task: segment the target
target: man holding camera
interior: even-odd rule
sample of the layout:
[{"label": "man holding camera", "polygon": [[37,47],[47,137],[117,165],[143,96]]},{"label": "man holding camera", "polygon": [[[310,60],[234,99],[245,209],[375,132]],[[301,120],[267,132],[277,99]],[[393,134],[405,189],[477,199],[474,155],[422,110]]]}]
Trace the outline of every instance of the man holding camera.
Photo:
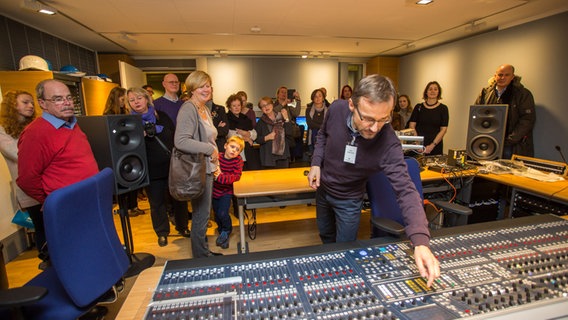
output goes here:
[{"label": "man holding camera", "polygon": [[282,86],[278,88],[276,93],[277,97],[273,109],[275,112],[279,112],[283,109],[287,110],[289,116],[289,120],[294,124],[295,128],[293,140],[289,141],[290,155],[290,162],[295,162],[296,158],[301,159],[303,154],[303,131],[296,123],[296,118],[301,114],[301,102],[299,92],[294,89],[289,89],[286,87]]}]

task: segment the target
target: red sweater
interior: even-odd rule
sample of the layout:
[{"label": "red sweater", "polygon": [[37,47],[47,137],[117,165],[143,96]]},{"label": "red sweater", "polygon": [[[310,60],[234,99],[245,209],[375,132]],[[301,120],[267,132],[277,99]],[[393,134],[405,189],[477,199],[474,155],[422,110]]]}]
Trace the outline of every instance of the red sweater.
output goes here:
[{"label": "red sweater", "polygon": [[63,128],[57,129],[43,118],[37,118],[23,131],[18,143],[18,173],[17,184],[24,192],[41,203],[43,203],[46,197],[55,190],[85,179],[99,172],[98,166],[86,136],[76,124],[73,129]]},{"label": "red sweater", "polygon": [[224,195],[233,194],[233,184],[235,181],[239,181],[242,173],[243,161],[240,155],[235,158],[231,159],[227,159],[224,157],[224,153],[219,153],[219,165],[222,173],[218,176],[213,185],[213,198],[217,199]]}]

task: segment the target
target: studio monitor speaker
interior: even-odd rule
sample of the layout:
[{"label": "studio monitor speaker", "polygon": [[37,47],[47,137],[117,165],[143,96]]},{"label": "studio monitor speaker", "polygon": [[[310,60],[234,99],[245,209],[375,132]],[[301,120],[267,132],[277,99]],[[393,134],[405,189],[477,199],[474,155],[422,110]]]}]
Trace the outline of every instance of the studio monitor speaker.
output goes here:
[{"label": "studio monitor speaker", "polygon": [[107,167],[112,168],[115,176],[115,194],[118,195],[141,188],[149,184],[148,168],[144,138],[144,131],[142,121],[139,115],[108,115],[106,116],[89,116],[77,117],[79,126],[86,135],[88,139],[97,162],[100,169]]},{"label": "studio monitor speaker", "polygon": [[479,160],[493,160],[502,157],[504,139],[506,130],[506,126],[508,106],[501,104],[499,105],[474,105],[470,106],[468,127],[466,149],[468,154],[472,159]]}]

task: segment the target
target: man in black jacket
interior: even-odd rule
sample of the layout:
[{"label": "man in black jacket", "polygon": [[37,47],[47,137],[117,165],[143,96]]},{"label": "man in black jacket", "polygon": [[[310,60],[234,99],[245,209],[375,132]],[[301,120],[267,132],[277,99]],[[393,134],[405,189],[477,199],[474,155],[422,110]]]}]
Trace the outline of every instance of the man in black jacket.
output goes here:
[{"label": "man in black jacket", "polygon": [[533,130],[536,119],[534,98],[531,92],[520,83],[521,78],[514,74],[515,69],[512,65],[506,64],[498,67],[494,77],[490,79],[488,87],[483,88],[475,104],[505,104],[509,105],[506,128],[506,133],[502,157],[504,159],[510,159],[513,154],[534,157]]}]

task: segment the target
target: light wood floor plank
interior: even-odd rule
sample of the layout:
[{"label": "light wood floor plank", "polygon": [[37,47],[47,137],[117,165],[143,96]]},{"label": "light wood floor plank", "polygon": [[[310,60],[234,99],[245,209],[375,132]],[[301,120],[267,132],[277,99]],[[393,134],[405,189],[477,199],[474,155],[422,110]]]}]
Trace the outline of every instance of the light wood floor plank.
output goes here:
[{"label": "light wood floor plank", "polygon": [[[275,208],[257,209],[256,240],[250,240],[247,235],[250,251],[255,252],[315,245],[321,244],[318,234],[315,218],[315,206],[299,205],[282,208]],[[172,233],[168,238],[169,245],[160,248],[157,243],[157,237],[152,228],[148,201],[139,201],[139,207],[147,212],[146,214],[130,218],[133,235],[135,253],[143,252],[153,254],[156,258],[156,265],[162,265],[168,260],[186,259],[191,258],[190,239],[177,235],[175,228],[171,226]],[[38,268],[40,261],[37,257],[37,250],[28,250],[19,255],[16,259],[6,264],[10,287],[17,287],[24,284],[40,272]],[[216,236],[215,232],[216,226],[214,222],[208,230],[209,242],[211,250],[228,255],[237,253],[238,231],[238,219],[232,215],[233,225],[233,231],[229,249],[222,249],[215,246]],[[369,213],[365,210],[362,215],[359,239],[369,239]],[[114,214],[115,222],[119,236],[122,240],[122,233],[119,215]]]}]

